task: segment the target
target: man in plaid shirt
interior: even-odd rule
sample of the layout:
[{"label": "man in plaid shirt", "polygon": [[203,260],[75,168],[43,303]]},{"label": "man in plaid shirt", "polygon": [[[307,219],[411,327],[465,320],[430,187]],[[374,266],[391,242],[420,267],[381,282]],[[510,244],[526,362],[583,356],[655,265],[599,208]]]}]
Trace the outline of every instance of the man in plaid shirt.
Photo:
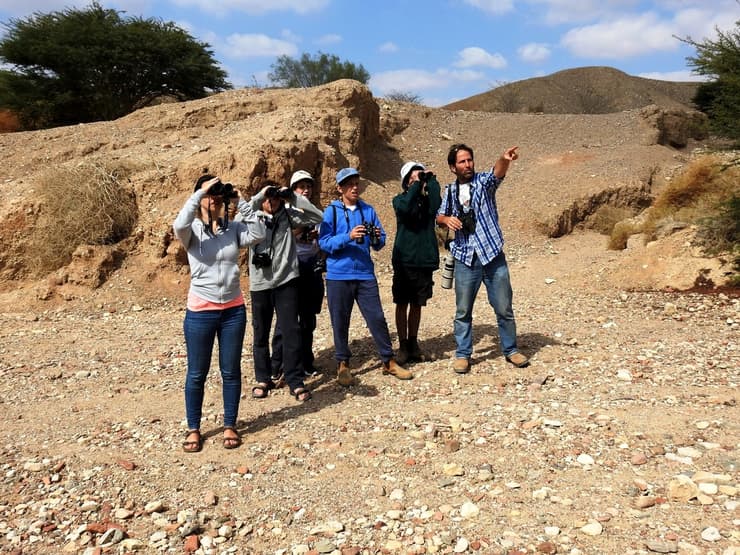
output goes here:
[{"label": "man in plaid shirt", "polygon": [[505,176],[511,162],[518,158],[517,146],[506,149],[490,171],[475,173],[473,149],[463,143],[452,146],[448,154],[448,164],[457,179],[446,187],[437,216],[437,224],[451,230],[454,234],[450,249],[456,263],[454,273],[456,304],[454,327],[456,350],[453,368],[457,373],[467,373],[470,369],[470,360],[473,348],[472,325],[473,305],[481,284],[485,285],[489,302],[497,317],[502,352],[509,363],[521,368],[529,364],[528,358],[518,351],[516,340],[516,325],[512,305],[512,290],[508,268],[503,249],[503,236],[499,225],[495,192]]}]

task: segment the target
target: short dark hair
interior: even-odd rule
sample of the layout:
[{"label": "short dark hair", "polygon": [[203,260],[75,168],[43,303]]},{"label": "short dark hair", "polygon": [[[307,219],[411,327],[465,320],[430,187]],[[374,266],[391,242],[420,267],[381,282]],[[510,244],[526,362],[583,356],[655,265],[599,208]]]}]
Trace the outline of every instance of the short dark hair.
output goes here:
[{"label": "short dark hair", "polygon": [[462,150],[466,151],[470,154],[471,158],[474,158],[474,154],[472,148],[462,143],[454,144],[450,149],[447,157],[448,165],[451,166],[455,165],[457,153]]},{"label": "short dark hair", "polygon": [[208,173],[204,173],[204,174],[200,176],[197,180],[194,188],[194,192],[199,190],[205,182],[210,180],[214,178],[215,176]]}]

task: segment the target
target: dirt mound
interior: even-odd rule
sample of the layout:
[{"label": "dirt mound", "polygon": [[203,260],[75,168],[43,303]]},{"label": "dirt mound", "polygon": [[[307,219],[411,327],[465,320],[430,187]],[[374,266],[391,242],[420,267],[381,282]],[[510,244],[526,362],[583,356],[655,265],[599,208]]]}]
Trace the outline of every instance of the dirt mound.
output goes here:
[{"label": "dirt mound", "polygon": [[548,76],[528,79],[506,84],[481,94],[446,105],[446,109],[454,110],[458,109],[479,111],[525,113],[599,114],[638,109],[653,104],[670,109],[693,109],[692,99],[697,89],[697,83],[660,81],[631,76],[611,67],[584,67],[560,71]]}]

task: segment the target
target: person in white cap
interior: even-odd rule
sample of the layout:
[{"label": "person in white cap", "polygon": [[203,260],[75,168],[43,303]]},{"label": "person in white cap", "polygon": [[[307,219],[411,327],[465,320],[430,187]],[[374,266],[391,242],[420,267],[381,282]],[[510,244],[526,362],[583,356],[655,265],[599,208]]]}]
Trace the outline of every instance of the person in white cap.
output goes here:
[{"label": "person in white cap", "polygon": [[404,380],[413,379],[413,374],[396,362],[386,319],[383,312],[378,285],[370,250],[380,250],[385,245],[386,234],[373,207],[359,198],[363,191],[358,170],[354,168],[343,168],[337,173],[336,180],[340,198],[331,202],[325,211],[320,229],[319,244],[322,250],[327,251],[327,300],[333,331],[337,369],[337,380],[340,385],[347,387],[356,383],[350,371],[349,327],[353,305],[357,303],[376,346],[383,365],[383,373]]},{"label": "person in white cap", "polygon": [[422,308],[433,295],[433,273],[439,266],[439,250],[435,230],[435,217],[441,203],[440,185],[433,173],[427,172],[425,166],[419,162],[408,161],[401,168],[401,183],[403,191],[394,197],[392,203],[396,216],[397,228],[392,257],[393,273],[392,296],[396,305],[395,318],[399,344],[396,360],[401,364],[411,361],[422,361],[424,357],[417,340]]},{"label": "person in white cap", "polygon": [[317,224],[322,220],[323,213],[303,196],[298,195],[288,187],[281,187],[274,182],[267,181],[264,188],[253,196],[250,201],[253,210],[261,209],[271,216],[265,240],[252,247],[249,265],[249,277],[253,332],[253,353],[256,384],[252,389],[252,397],[258,399],[265,398],[276,384],[271,380],[272,370],[269,338],[274,314],[284,337],[282,351],[285,370],[285,381],[296,400],[303,402],[311,399],[311,393],[305,385],[300,365],[301,346],[298,307],[300,295],[299,282],[299,270],[295,237],[292,232],[295,227]]},{"label": "person in white cap", "polygon": [[[317,322],[317,316],[321,310],[324,296],[323,267],[324,253],[318,248],[318,225],[298,225],[293,228],[296,244],[296,250],[299,268],[299,284],[298,313],[301,341],[300,369],[306,378],[320,374],[314,366],[313,337]],[[294,193],[310,201],[315,183],[310,173],[304,170],[297,170],[291,177],[290,186]],[[272,342],[272,365],[273,381],[277,381],[283,370],[283,335],[280,326],[276,324]]]}]

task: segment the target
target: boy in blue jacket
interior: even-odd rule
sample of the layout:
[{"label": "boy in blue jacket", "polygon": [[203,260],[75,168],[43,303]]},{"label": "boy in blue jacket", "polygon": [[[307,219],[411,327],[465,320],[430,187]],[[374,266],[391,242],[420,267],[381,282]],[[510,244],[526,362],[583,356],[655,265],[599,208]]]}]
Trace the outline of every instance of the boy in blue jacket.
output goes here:
[{"label": "boy in blue jacket", "polygon": [[325,211],[320,228],[319,246],[328,253],[326,281],[328,307],[333,330],[339,384],[346,387],[355,383],[349,368],[349,326],[353,305],[357,302],[383,363],[383,373],[404,380],[412,379],[414,375],[395,361],[388,327],[382,307],[370,249],[379,250],[385,245],[386,234],[373,207],[361,200],[360,196],[364,189],[361,185],[359,172],[354,168],[343,168],[337,173],[336,180],[340,199],[332,201]]}]

